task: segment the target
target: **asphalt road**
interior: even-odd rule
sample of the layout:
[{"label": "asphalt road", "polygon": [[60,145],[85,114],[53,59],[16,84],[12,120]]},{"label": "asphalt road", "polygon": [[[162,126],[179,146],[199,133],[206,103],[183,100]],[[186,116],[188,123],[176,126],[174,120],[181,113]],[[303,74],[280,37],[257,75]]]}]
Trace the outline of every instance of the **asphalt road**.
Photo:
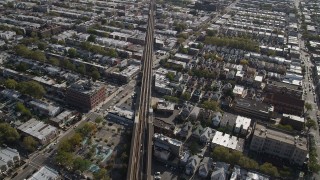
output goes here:
[{"label": "asphalt road", "polygon": [[[312,110],[309,112],[307,112],[310,118],[314,120],[315,120],[317,125],[315,129],[311,128],[310,133],[314,138],[316,143],[317,153],[320,158],[320,143],[319,128],[319,124],[317,123],[317,119],[316,115],[319,108],[317,103],[319,99],[318,98],[316,93],[314,93],[315,87],[313,81],[312,68],[313,70],[314,65],[311,61],[310,59],[310,55],[305,51],[304,52],[305,47],[306,49],[304,40],[302,39],[302,35],[300,32],[298,35],[300,49],[301,59],[304,63],[306,70],[306,72],[303,81],[303,88],[305,93],[306,91],[306,95],[304,95],[304,98],[305,102],[310,103],[312,106]],[[295,0],[294,2],[297,9],[299,9],[299,5],[300,0]],[[314,179],[320,179],[320,177],[318,173],[314,173],[313,176]],[[300,10],[298,10],[299,14],[301,15],[301,14]],[[298,19],[299,23],[301,23],[300,19],[299,21]]]}]

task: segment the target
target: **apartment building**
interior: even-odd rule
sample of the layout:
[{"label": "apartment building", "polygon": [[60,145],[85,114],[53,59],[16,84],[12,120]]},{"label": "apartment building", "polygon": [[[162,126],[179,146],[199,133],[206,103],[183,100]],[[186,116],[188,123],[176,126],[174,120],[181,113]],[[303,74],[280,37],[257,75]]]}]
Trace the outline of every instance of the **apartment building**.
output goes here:
[{"label": "apartment building", "polygon": [[93,82],[89,81],[79,80],[79,81],[71,85],[67,90],[66,95],[67,103],[77,108],[82,111],[89,111],[105,100],[106,96],[106,90],[105,86],[101,83],[97,82]]},{"label": "apartment building", "polygon": [[285,93],[292,96],[293,97],[300,99],[301,99],[303,93],[302,86],[300,85],[289,84],[284,82],[273,81],[269,81],[265,89],[266,92],[277,93]]},{"label": "apartment building", "polygon": [[235,98],[235,102],[232,107],[237,113],[254,119],[265,120],[269,120],[273,115],[274,107],[263,102],[250,99]]},{"label": "apartment building", "polygon": [[261,124],[255,124],[255,128],[254,132],[250,146],[250,150],[256,151],[259,153],[264,153],[277,156],[281,158],[287,159],[296,164],[301,165],[305,162],[308,152],[307,143],[307,139],[304,137],[295,136],[286,132]]},{"label": "apartment building", "polygon": [[274,107],[274,111],[281,113],[285,113],[299,116],[303,115],[304,111],[304,100],[293,98],[292,99],[292,95],[283,94],[277,93],[273,93],[271,94],[267,94],[264,100],[265,103],[268,103],[273,105]]}]

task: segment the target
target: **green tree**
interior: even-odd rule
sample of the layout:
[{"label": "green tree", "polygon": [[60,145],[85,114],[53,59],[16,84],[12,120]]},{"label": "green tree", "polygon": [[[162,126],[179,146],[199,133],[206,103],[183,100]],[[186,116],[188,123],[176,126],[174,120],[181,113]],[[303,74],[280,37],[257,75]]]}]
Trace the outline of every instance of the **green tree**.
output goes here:
[{"label": "green tree", "polygon": [[94,178],[94,180],[109,180],[110,179],[108,175],[107,174],[107,170],[103,168],[99,169],[99,171],[93,174]]},{"label": "green tree", "polygon": [[191,143],[189,148],[191,153],[192,155],[193,153],[193,155],[197,153],[199,149],[199,145],[196,141],[192,141],[192,143]]},{"label": "green tree", "polygon": [[88,37],[88,41],[91,42],[95,42],[96,40],[96,36],[92,34]]},{"label": "green tree", "polygon": [[77,50],[75,48],[72,48],[68,49],[68,56],[72,58],[75,58],[77,55]]},{"label": "green tree", "polygon": [[172,96],[165,95],[163,98],[168,101],[172,102],[177,103],[179,102],[179,98]]},{"label": "green tree", "polygon": [[93,71],[91,75],[94,81],[95,80],[100,79],[100,77],[101,77],[99,72],[96,70],[94,71]]},{"label": "green tree", "polygon": [[212,158],[218,161],[220,161],[229,162],[230,154],[229,149],[226,148],[222,146],[218,146],[216,147],[215,147],[212,153]]},{"label": "green tree", "polygon": [[80,64],[77,68],[77,72],[84,75],[85,73],[86,75],[86,68],[84,64]]},{"label": "green tree", "polygon": [[100,116],[96,118],[95,121],[97,124],[101,124],[99,123],[103,122],[103,118]]},{"label": "green tree", "polygon": [[74,171],[78,170],[82,172],[88,169],[90,165],[91,164],[89,160],[86,160],[80,157],[78,157],[74,159],[73,164],[73,169]]},{"label": "green tree", "polygon": [[24,57],[28,57],[30,55],[31,51],[32,50],[30,50],[24,45],[18,45],[14,47],[15,53],[19,55],[20,56]]},{"label": "green tree", "polygon": [[208,101],[204,101],[201,106],[203,106],[201,107],[209,110],[216,111],[220,110],[219,109],[219,105],[218,102],[211,100],[206,100]]},{"label": "green tree", "polygon": [[248,65],[249,64],[248,60],[244,59],[242,59],[241,61],[240,59],[240,64],[243,65]]},{"label": "green tree", "polygon": [[0,123],[0,144],[7,143],[12,143],[16,141],[20,138],[20,136],[16,129],[12,127],[7,123]]},{"label": "green tree", "polygon": [[46,92],[42,85],[41,86],[38,82],[32,81],[26,81],[18,84],[17,88],[21,93],[26,94],[39,99],[43,97],[44,96]]},{"label": "green tree", "polygon": [[26,116],[26,117],[30,118],[32,115],[29,109],[26,108],[23,103],[19,102],[17,102],[16,107],[16,109],[22,113],[22,115]]},{"label": "green tree", "polygon": [[70,142],[66,139],[62,141],[61,141],[58,146],[58,151],[68,152],[72,152],[74,148],[74,147],[71,146]]},{"label": "green tree", "polygon": [[73,165],[73,158],[74,158],[72,153],[63,151],[57,151],[57,155],[55,157],[55,162],[59,165],[66,167],[67,169],[71,169]]},{"label": "green tree", "polygon": [[240,159],[238,164],[243,167],[247,168],[248,169],[259,169],[259,164],[255,161],[245,156],[242,156]]},{"label": "green tree", "polygon": [[75,133],[72,137],[68,139],[69,144],[74,148],[80,145],[83,139],[80,133]]},{"label": "green tree", "polygon": [[36,61],[45,62],[47,59],[44,53],[45,52],[43,52],[39,50],[34,50],[36,51],[32,51],[29,56],[29,58],[36,60]]},{"label": "green tree", "polygon": [[80,128],[76,129],[76,131],[80,133],[82,136],[83,137],[85,137],[93,133],[93,131],[94,133],[96,129],[96,125],[92,123],[88,122],[86,123]]},{"label": "green tree", "polygon": [[16,70],[19,71],[24,72],[29,69],[28,65],[26,63],[22,62],[21,62],[16,66]]},{"label": "green tree", "polygon": [[279,177],[279,173],[277,167],[273,166],[271,163],[267,163],[267,162],[263,164],[262,164],[259,169],[260,169],[260,171],[266,174],[270,175],[274,177]]},{"label": "green tree", "polygon": [[186,101],[190,100],[191,96],[190,93],[186,92],[182,94],[180,98],[181,98]]},{"label": "green tree", "polygon": [[35,151],[38,145],[38,143],[34,138],[30,136],[27,136],[23,138],[23,142],[22,143],[24,148],[29,151],[31,152]]},{"label": "green tree", "polygon": [[167,78],[171,81],[173,81],[175,76],[173,72],[168,72],[166,75]]},{"label": "green tree", "polygon": [[217,31],[213,30],[207,30],[206,33],[208,36],[215,36],[217,33]]},{"label": "green tree", "polygon": [[5,87],[9,89],[16,89],[16,88],[18,85],[18,83],[13,79],[7,79],[4,83]]},{"label": "green tree", "polygon": [[55,66],[58,66],[59,64],[59,59],[52,57],[50,57],[48,61],[49,63]]},{"label": "green tree", "polygon": [[309,132],[311,128],[315,128],[316,127],[316,123],[313,119],[309,118],[308,118],[305,124],[305,125],[308,129],[308,133]]},{"label": "green tree", "polygon": [[47,48],[48,44],[44,42],[39,42],[38,44],[38,48],[41,50],[45,50]]},{"label": "green tree", "polygon": [[305,105],[305,109],[308,111],[312,111],[312,109],[313,109],[311,104],[306,102]]}]

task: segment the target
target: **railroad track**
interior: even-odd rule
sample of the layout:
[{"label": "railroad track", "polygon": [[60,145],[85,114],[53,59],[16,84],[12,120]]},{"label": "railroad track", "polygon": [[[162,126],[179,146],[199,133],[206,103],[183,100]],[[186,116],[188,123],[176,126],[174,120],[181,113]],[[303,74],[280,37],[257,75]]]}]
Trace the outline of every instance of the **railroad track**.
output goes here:
[{"label": "railroad track", "polygon": [[154,0],[150,0],[150,5],[147,30],[145,41],[145,46],[143,54],[142,80],[141,87],[138,112],[137,117],[136,115],[133,131],[131,146],[130,158],[128,167],[127,178],[128,180],[132,180],[151,179],[151,167],[152,135],[152,131],[150,131],[152,124],[151,97],[152,79],[153,57],[154,33]]}]

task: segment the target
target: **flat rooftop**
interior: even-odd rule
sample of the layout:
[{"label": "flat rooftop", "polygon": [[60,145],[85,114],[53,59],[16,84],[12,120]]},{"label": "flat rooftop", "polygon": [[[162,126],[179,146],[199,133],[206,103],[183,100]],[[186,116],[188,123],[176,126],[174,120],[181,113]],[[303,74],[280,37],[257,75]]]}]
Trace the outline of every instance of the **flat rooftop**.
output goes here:
[{"label": "flat rooftop", "polygon": [[104,86],[104,84],[100,82],[93,82],[89,80],[79,80],[70,86],[69,89],[80,92],[80,93],[89,95],[93,94],[97,91]]},{"label": "flat rooftop", "polygon": [[254,131],[254,135],[262,138],[271,139],[278,141],[282,143],[285,143],[296,146],[296,147],[301,149],[304,150],[308,150],[307,145],[307,139],[304,137],[295,136],[291,134],[284,132],[281,130],[274,129],[265,125],[257,123]]}]

